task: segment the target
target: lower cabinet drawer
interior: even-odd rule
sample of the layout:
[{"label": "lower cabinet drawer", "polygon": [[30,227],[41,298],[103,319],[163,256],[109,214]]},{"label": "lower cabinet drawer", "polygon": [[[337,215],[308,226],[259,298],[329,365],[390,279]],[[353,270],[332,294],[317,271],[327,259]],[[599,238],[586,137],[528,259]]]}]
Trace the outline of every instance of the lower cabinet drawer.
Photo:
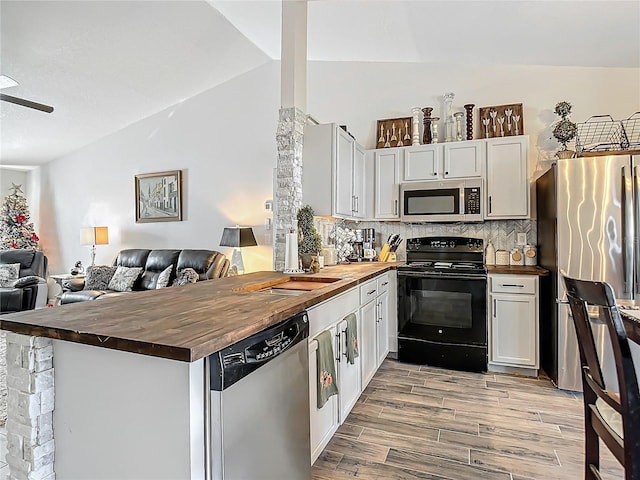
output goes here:
[{"label": "lower cabinet drawer", "polygon": [[490,291],[494,293],[511,293],[534,294],[536,293],[537,276],[495,275],[490,275]]},{"label": "lower cabinet drawer", "polygon": [[361,285],[360,286],[360,305],[363,305],[376,298],[378,294],[377,280],[373,279]]},{"label": "lower cabinet drawer", "polygon": [[309,320],[309,338],[312,339],[321,332],[342,319],[347,315],[355,311],[359,308],[359,291],[356,286],[346,292],[307,309]]},{"label": "lower cabinet drawer", "polygon": [[388,272],[377,277],[378,296],[385,292],[389,291],[389,276]]}]

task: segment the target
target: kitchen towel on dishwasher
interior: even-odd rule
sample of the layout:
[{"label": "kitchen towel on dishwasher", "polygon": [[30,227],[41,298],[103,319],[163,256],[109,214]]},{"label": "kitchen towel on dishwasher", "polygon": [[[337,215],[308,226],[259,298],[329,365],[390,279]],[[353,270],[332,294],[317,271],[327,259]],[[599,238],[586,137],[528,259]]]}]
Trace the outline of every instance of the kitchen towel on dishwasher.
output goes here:
[{"label": "kitchen towel on dishwasher", "polygon": [[354,364],[356,359],[359,355],[357,335],[357,319],[356,314],[352,313],[343,319],[347,321],[346,336],[346,351],[347,359],[350,364]]},{"label": "kitchen towel on dishwasher", "polygon": [[336,373],[335,368],[333,347],[332,343],[333,337],[329,331],[325,330],[314,339],[318,342],[318,348],[316,353],[318,386],[317,391],[317,408],[322,408],[331,396],[337,394],[338,390],[336,382]]}]

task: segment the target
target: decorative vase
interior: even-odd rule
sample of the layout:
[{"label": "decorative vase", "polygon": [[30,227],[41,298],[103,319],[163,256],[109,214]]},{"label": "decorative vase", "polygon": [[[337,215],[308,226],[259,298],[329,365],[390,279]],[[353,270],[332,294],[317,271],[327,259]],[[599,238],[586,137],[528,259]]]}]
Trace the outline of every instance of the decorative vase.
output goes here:
[{"label": "decorative vase", "polygon": [[575,151],[571,150],[561,150],[557,152],[556,151],[556,156],[560,159],[566,159],[573,158]]},{"label": "decorative vase", "polygon": [[439,142],[438,125],[438,121],[441,119],[438,117],[432,117],[431,120],[431,135],[432,139],[431,143],[435,144]]},{"label": "decorative vase", "polygon": [[411,137],[412,141],[411,145],[420,145],[420,137],[419,130],[420,120],[419,118],[421,111],[420,107],[413,107],[411,111],[412,113],[412,133]]},{"label": "decorative vase", "polygon": [[432,130],[431,123],[432,121],[431,114],[434,108],[430,107],[426,107],[422,109],[424,115],[423,118],[424,131],[423,132],[423,144],[432,144]]},{"label": "decorative vase", "polygon": [[310,264],[309,268],[309,272],[312,273],[319,273],[320,269],[320,266],[319,259],[318,255],[312,255]]},{"label": "decorative vase", "polygon": [[466,140],[473,140],[473,108],[476,106],[473,104],[466,104],[464,106],[466,113]]},{"label": "decorative vase", "polygon": [[300,255],[300,259],[303,271],[304,270],[308,272],[310,268],[312,263],[312,258],[313,254],[309,253],[301,253]]},{"label": "decorative vase", "polygon": [[455,140],[455,121],[453,115],[452,108],[452,104],[455,94],[450,92],[443,95],[444,102],[445,106],[445,133],[444,131],[445,138],[445,142],[450,142]]},{"label": "decorative vase", "polygon": [[456,112],[454,115],[455,123],[455,127],[456,131],[455,136],[456,141],[462,141],[464,137],[463,138],[462,118],[465,114],[462,112]]}]

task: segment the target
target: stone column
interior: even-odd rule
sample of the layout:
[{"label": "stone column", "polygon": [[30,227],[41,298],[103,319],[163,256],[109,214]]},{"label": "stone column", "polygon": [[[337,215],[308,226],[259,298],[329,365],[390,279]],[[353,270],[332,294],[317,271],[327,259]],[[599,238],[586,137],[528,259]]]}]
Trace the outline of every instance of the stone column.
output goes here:
[{"label": "stone column", "polygon": [[274,191],[273,269],[277,271],[284,271],[285,259],[285,236],[291,227],[297,230],[297,213],[302,205],[302,156],[304,128],[308,118],[306,114],[307,40],[307,0],[282,1],[281,50],[281,105],[276,136],[278,153]]},{"label": "stone column", "polygon": [[284,271],[285,235],[291,227],[297,230],[297,213],[302,205],[302,158],[304,127],[307,121],[307,115],[295,107],[280,109],[278,127],[276,136],[278,153],[274,199],[274,271]]},{"label": "stone column", "polygon": [[7,452],[6,461],[9,467],[9,480],[55,480],[53,423],[54,395],[53,344],[51,339],[16,334],[8,332],[6,336],[7,382],[8,393],[7,400]]}]

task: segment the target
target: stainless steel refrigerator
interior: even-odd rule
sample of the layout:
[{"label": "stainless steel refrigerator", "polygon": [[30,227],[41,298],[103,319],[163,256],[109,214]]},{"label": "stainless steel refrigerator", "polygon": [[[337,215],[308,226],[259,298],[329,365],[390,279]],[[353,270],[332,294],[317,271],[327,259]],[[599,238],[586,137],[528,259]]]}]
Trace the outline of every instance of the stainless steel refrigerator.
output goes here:
[{"label": "stainless steel refrigerator", "polygon": [[[560,389],[582,390],[579,359],[576,336],[560,273],[561,269],[572,277],[608,282],[613,288],[618,299],[640,300],[640,236],[637,232],[640,228],[640,155],[625,155],[593,156],[561,160],[536,181],[539,255],[539,265],[551,271],[549,277],[543,279],[541,289],[540,351],[542,367]],[[609,341],[603,325],[592,325],[598,350],[604,356],[605,378],[615,378],[615,371]]]}]

